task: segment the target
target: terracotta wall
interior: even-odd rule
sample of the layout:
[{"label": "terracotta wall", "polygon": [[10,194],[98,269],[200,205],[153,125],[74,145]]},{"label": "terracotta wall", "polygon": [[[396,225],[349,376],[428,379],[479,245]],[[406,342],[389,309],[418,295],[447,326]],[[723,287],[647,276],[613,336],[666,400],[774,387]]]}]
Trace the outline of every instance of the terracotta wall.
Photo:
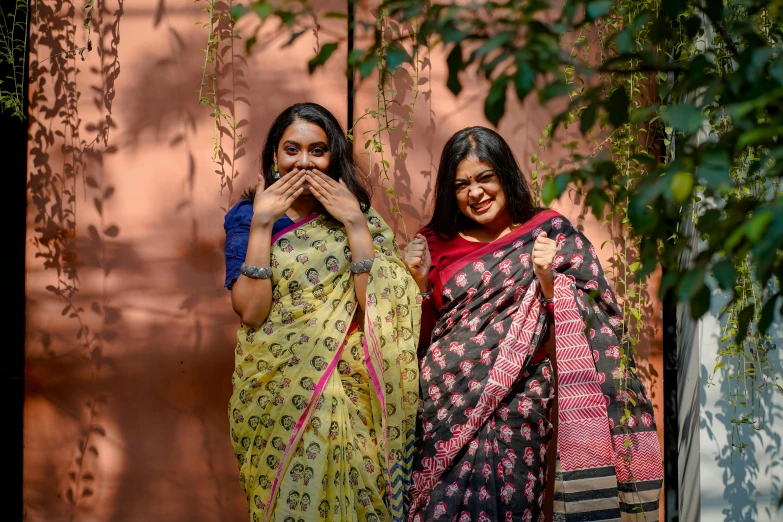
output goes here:
[{"label": "terracotta wall", "polygon": [[[321,102],[347,124],[347,84],[343,70],[345,43],[326,67],[309,77],[305,66],[316,46],[345,33],[343,21],[319,18],[317,35],[308,31],[292,46],[281,48],[286,39],[263,32],[251,56],[245,57],[242,42],[237,42],[232,67],[230,50],[223,58],[220,88],[223,100],[231,101],[246,141],[236,150],[231,139],[222,140],[228,159],[222,167],[212,160],[214,121],[197,100],[208,32],[195,24],[205,20],[204,3],[187,0],[97,1],[91,34],[91,52],[44,63],[46,56],[87,42],[81,5],[45,3],[34,14],[33,61],[42,61],[31,83],[28,239],[24,494],[27,521],[192,521],[244,520],[246,511],[229,442],[226,409],[233,363],[232,338],[237,322],[223,284],[222,221],[225,210],[255,178],[259,148],[270,122],[280,110],[297,101]],[[402,156],[388,157],[409,234],[427,221],[439,152],[450,135],[468,125],[487,124],[482,114],[484,85],[465,77],[465,89],[457,99],[446,90],[445,55],[434,50],[422,67],[412,135]],[[500,127],[526,171],[549,113],[531,97],[519,107],[513,103]],[[653,396],[660,413],[660,348],[659,305],[653,304],[646,323],[651,339],[640,348],[640,367],[653,378]],[[554,207],[579,224],[598,248],[608,236],[591,217],[585,217],[573,199],[566,198]],[[358,88],[356,111],[375,104],[376,87],[372,79]],[[401,241],[404,234],[382,189],[377,189],[374,205],[394,222]],[[403,107],[410,103],[412,78],[403,71],[394,80]],[[320,12],[345,10],[346,2],[319,0]],[[564,152],[559,147],[545,152],[545,162],[557,162]],[[611,255],[612,243],[599,250],[605,260]],[[394,134],[389,148],[398,148],[400,135]]]}]

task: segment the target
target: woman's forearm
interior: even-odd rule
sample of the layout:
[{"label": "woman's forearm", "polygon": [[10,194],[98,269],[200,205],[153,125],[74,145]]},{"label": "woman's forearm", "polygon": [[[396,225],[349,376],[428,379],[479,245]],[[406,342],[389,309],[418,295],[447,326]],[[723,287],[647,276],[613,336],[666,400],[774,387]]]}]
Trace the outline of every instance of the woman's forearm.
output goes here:
[{"label": "woman's forearm", "polygon": [[[352,260],[354,262],[363,261],[374,257],[375,252],[372,238],[365,219],[363,215],[354,221],[344,223],[348,237]],[[362,311],[364,311],[366,300],[366,292],[368,280],[368,272],[357,274],[354,275],[354,283],[357,300]]]},{"label": "woman's forearm", "polygon": [[[272,302],[272,290],[271,279],[254,279],[241,274],[232,287],[232,306],[245,325],[257,329],[261,326],[268,316]],[[270,267],[272,224],[258,220],[254,217],[251,225],[247,251],[245,259],[245,263],[252,266]]]}]

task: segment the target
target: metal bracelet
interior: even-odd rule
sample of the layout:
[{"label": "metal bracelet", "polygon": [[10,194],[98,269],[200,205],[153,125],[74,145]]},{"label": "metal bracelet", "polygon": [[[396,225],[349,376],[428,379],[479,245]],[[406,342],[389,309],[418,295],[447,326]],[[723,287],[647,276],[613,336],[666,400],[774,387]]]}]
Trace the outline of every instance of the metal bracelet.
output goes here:
[{"label": "metal bracelet", "polygon": [[254,266],[243,263],[240,268],[241,273],[246,276],[250,278],[257,279],[267,279],[271,278],[272,274],[272,267],[262,267]]},{"label": "metal bracelet", "polygon": [[368,272],[371,268],[374,262],[374,258],[370,258],[365,260],[356,262],[350,264],[349,268],[350,272],[356,275],[361,273]]},{"label": "metal bracelet", "polygon": [[430,298],[432,294],[432,290],[430,290],[426,292],[420,292],[419,295],[420,297],[421,295],[422,299],[426,299]]},{"label": "metal bracelet", "polygon": [[541,304],[545,306],[546,306],[553,303],[553,298],[548,298],[542,297],[540,300]]}]

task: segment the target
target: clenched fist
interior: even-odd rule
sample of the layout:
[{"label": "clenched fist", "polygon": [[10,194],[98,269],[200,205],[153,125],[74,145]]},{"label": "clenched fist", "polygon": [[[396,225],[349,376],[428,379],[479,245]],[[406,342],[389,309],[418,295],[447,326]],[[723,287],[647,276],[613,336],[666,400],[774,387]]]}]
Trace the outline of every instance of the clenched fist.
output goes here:
[{"label": "clenched fist", "polygon": [[417,234],[405,247],[403,251],[403,260],[409,269],[421,292],[426,292],[428,284],[428,277],[431,264],[431,257],[426,238],[422,234]]},{"label": "clenched fist", "polygon": [[555,240],[548,238],[546,233],[542,232],[535,240],[533,251],[533,261],[534,273],[541,284],[545,298],[552,298],[554,293],[554,279],[552,271],[552,264],[558,249]]}]

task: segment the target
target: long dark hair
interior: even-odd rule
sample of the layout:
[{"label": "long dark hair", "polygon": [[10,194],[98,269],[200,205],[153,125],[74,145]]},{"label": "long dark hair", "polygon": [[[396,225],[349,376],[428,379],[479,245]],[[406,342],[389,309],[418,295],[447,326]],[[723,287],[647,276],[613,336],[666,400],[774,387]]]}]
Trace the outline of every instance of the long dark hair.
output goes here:
[{"label": "long dark hair", "polygon": [[[276,182],[273,169],[275,152],[286,129],[298,119],[312,123],[323,129],[327,136],[330,155],[330,163],[329,170],[326,174],[336,180],[342,178],[348,188],[359,201],[362,212],[366,212],[370,208],[371,202],[371,193],[362,173],[355,160],[350,145],[342,128],[332,113],[322,106],[314,103],[298,103],[289,107],[279,114],[270,127],[261,154],[261,167],[267,188]],[[245,191],[241,197],[252,201],[255,196],[255,187]]]},{"label": "long dark hair", "polygon": [[508,144],[496,131],[483,127],[477,126],[464,129],[453,135],[445,145],[441,156],[436,183],[433,216],[427,227],[447,239],[453,239],[459,232],[474,222],[460,211],[457,203],[455,182],[458,165],[466,158],[471,156],[475,157],[491,166],[499,180],[507,201],[507,208],[513,223],[525,223],[539,211],[533,204],[532,197],[524,176]]}]

